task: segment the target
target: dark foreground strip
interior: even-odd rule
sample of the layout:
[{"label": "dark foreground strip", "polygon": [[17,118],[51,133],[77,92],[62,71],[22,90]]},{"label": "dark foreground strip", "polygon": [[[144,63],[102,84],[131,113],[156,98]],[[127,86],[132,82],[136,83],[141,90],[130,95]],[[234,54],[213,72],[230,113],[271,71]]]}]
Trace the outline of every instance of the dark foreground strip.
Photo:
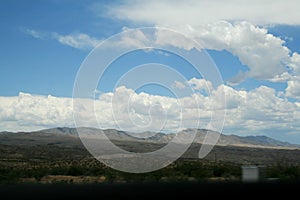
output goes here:
[{"label": "dark foreground strip", "polygon": [[240,183],[142,183],[106,184],[88,184],[84,185],[68,184],[29,184],[7,185],[0,185],[0,191],[1,199],[7,199],[12,199],[19,198],[19,200],[28,199],[80,199],[104,199],[108,198],[121,199],[147,199],[151,198],[155,200],[160,197],[165,197],[185,199],[188,197],[192,197],[198,199],[210,199],[215,197],[226,198],[233,198],[242,199],[251,197],[256,199],[263,197],[276,197],[298,195],[300,190],[300,182],[279,182],[274,183],[256,183],[250,184]]}]

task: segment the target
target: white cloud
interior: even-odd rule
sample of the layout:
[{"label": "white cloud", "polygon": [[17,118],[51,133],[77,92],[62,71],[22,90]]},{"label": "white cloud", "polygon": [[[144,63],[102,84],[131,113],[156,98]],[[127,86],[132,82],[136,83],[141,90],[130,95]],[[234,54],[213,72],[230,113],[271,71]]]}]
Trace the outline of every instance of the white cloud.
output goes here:
[{"label": "white cloud", "polygon": [[57,40],[59,42],[64,45],[70,46],[74,48],[81,49],[92,49],[98,45],[101,41],[101,40],[95,38],[83,33],[79,33],[66,35],[62,35],[57,33],[53,33],[53,38]]},{"label": "white cloud", "polygon": [[22,32],[31,36],[37,39],[52,39],[56,40],[60,43],[77,49],[88,50],[90,50],[96,47],[102,40],[92,37],[87,34],[83,33],[76,33],[64,35],[55,32],[49,33],[26,28],[21,28]]},{"label": "white cloud", "polygon": [[72,117],[72,103],[71,99],[67,98],[59,98],[50,96],[39,96],[23,93],[19,93],[19,96],[13,97],[0,97],[0,125],[3,130],[21,131],[41,129],[42,128],[57,126],[73,126]]},{"label": "white cloud", "polygon": [[247,72],[244,72],[240,70],[237,75],[236,75],[228,80],[227,82],[228,84],[234,86],[232,85],[237,85],[242,82],[247,78]]},{"label": "white cloud", "polygon": [[286,92],[286,96],[288,97],[297,98],[295,99],[300,99],[300,77],[295,77],[297,76],[293,77],[287,82],[288,85],[285,91]]},{"label": "white cloud", "polygon": [[296,52],[294,52],[291,57],[291,61],[290,66],[292,69],[293,74],[296,75],[300,76],[300,54],[299,54]]},{"label": "white cloud", "polygon": [[295,52],[291,57],[291,65],[290,63],[291,71],[291,76],[289,73],[289,76],[287,80],[287,87],[285,91],[287,97],[290,97],[295,98],[299,100],[300,98],[300,54],[299,54]]},{"label": "white cloud", "polygon": [[31,36],[38,39],[44,39],[46,37],[45,33],[42,33],[42,32],[27,28],[21,28],[21,30],[22,32]]},{"label": "white cloud", "polygon": [[[140,30],[130,31],[130,30],[132,30],[126,27],[123,28],[124,33],[121,38],[116,37],[121,40],[115,41],[114,42],[116,43],[112,45],[114,45],[124,47],[133,47],[138,48],[146,46],[150,42],[149,40],[150,38],[148,37]],[[131,32],[125,32],[128,31],[129,31]]]},{"label": "white cloud", "polygon": [[[194,27],[192,31],[183,27],[172,27],[181,31],[186,35],[200,43],[200,44],[204,49],[221,50],[226,50],[238,57],[242,64],[248,66],[249,70],[248,72],[239,74],[239,79],[247,76],[259,79],[272,80],[276,76],[280,75],[286,71],[286,66],[291,62],[290,51],[285,45],[284,47],[285,41],[268,33],[267,29],[258,27],[248,22],[240,22],[232,23],[224,21],[220,21],[209,24],[200,24]],[[168,44],[189,50],[193,48],[195,45],[187,40],[177,40],[173,33],[158,30],[156,36],[157,43],[164,45]]]},{"label": "white cloud", "polygon": [[[136,24],[168,27],[181,32],[200,43],[205,49],[226,50],[238,57],[242,64],[248,66],[249,70],[245,73],[241,73],[232,79],[234,85],[248,76],[253,78],[274,81],[283,81],[283,74],[287,72],[286,66],[294,63],[297,58],[297,54],[290,56],[291,51],[285,46],[285,41],[269,33],[267,29],[261,26],[267,27],[274,24],[283,24],[296,25],[300,24],[300,14],[297,8],[300,7],[300,2],[296,0],[283,1],[279,0],[253,1],[239,1],[235,0],[223,1],[214,0],[186,1],[157,1],[134,1],[126,1],[121,4],[108,7],[108,15],[121,19],[125,19]],[[159,31],[156,35],[156,42],[162,45],[170,44],[188,50],[192,49],[194,45],[187,41],[183,41],[179,40],[168,32]],[[295,66],[291,68],[295,71]],[[288,12],[288,14],[281,14]]]},{"label": "white cloud", "polygon": [[175,81],[173,86],[174,88],[183,89],[187,87],[188,86],[184,83],[177,81]]},{"label": "white cloud", "polygon": [[[299,123],[297,122],[299,119],[299,107],[294,103],[290,102],[285,99],[279,98],[276,94],[274,89],[262,86],[250,92],[247,95],[247,104],[242,108],[241,123],[245,123],[246,127],[254,131],[258,130],[263,131],[272,128],[276,131],[279,131],[276,129],[283,129],[293,131],[299,130]],[[258,124],[254,125],[255,121]]]},{"label": "white cloud", "polygon": [[219,22],[209,26],[208,34],[202,34],[201,28],[196,38],[204,44],[204,46],[211,46],[210,49],[222,50],[224,49],[230,52],[234,55],[236,55],[243,64],[249,67],[249,71],[248,76],[260,79],[269,79],[285,71],[285,65],[289,60],[289,49],[283,45],[284,41],[270,34],[268,34],[266,29],[257,27],[247,22],[242,22],[234,24],[226,22]]},{"label": "white cloud", "polygon": [[157,29],[157,30],[154,36],[155,44],[163,46],[167,46],[170,45],[187,50],[190,50],[195,47],[195,43],[190,38],[182,37],[182,35],[175,31],[166,30],[162,29]]},{"label": "white cloud", "polygon": [[[231,109],[238,109],[246,103],[247,92],[242,90],[235,90],[231,87],[226,85],[221,85],[216,89],[218,90],[213,91],[213,96],[217,96],[222,93],[220,91],[224,90],[226,101],[226,109],[230,110]],[[218,104],[221,104],[217,102],[215,102]],[[219,97],[222,98],[222,97],[223,96]]]},{"label": "white cloud", "polygon": [[[77,99],[80,103],[76,105],[76,110],[82,114],[83,120],[87,126],[98,127],[97,123],[92,121],[94,110],[101,128],[114,128],[134,131],[159,130],[163,125],[165,130],[175,131],[179,128],[197,127],[196,124],[200,119],[200,127],[206,128],[213,111],[224,109],[223,98],[221,91],[225,91],[227,106],[227,114],[225,124],[225,132],[236,134],[265,134],[274,131],[280,134],[294,133],[300,130],[300,111],[299,102],[289,102],[287,99],[277,96],[276,91],[270,87],[262,86],[250,91],[236,90],[229,86],[222,85],[217,88],[212,88],[211,95],[207,96],[197,93],[191,96],[183,97],[179,99],[163,96],[153,95],[142,93],[137,94],[131,89],[122,86],[116,89],[115,93],[102,93],[96,101],[89,99]],[[34,130],[51,127],[62,126],[74,126],[72,100],[71,98],[65,98],[49,96],[39,96],[28,94],[20,93],[19,96],[11,97],[0,97],[0,124],[1,130],[18,131]],[[198,81],[193,78],[193,82]],[[91,110],[91,105],[95,105]],[[182,124],[180,124],[182,118]]]},{"label": "white cloud", "polygon": [[291,76],[292,75],[287,72],[285,72],[283,73],[275,76],[271,79],[269,79],[270,81],[275,82],[285,82],[289,80],[290,80]]},{"label": "white cloud", "polygon": [[[246,20],[258,25],[279,24],[300,25],[300,14],[298,10],[300,3],[298,0],[288,0],[284,1],[280,0],[242,0],[228,0],[224,1],[218,0],[198,0],[176,1],[168,0],[162,1],[158,0],[148,1],[128,0],[130,1],[124,1],[118,5],[114,4],[109,7],[108,8],[107,14],[112,17],[143,23],[165,25],[174,25],[179,26],[183,24],[188,24],[193,27],[202,23],[209,23],[221,20],[233,21]],[[97,12],[97,9],[93,10]]]},{"label": "white cloud", "polygon": [[282,138],[291,142],[299,141],[299,135],[295,138],[290,138],[286,135],[293,134],[299,132],[300,126],[298,122],[300,118],[299,107],[297,102],[295,103],[290,102],[286,99],[276,96],[276,92],[274,89],[262,86],[251,91],[245,93],[244,97],[240,99],[240,104],[238,108],[230,109],[227,110],[227,116],[225,124],[225,133],[227,129],[232,133],[236,133],[248,135],[259,134],[268,135],[276,138],[276,136]]},{"label": "white cloud", "polygon": [[201,79],[193,78],[186,82],[195,90],[203,90],[208,94],[212,91],[213,87],[211,82],[204,79]]}]

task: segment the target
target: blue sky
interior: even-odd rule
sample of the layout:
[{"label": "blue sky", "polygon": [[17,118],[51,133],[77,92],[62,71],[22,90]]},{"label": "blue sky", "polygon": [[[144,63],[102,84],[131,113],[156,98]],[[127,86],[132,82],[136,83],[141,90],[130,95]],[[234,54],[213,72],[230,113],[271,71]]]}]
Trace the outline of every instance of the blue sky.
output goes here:
[{"label": "blue sky", "polygon": [[[54,0],[38,1],[24,0],[26,1],[1,1],[0,6],[0,22],[1,26],[0,51],[0,95],[3,101],[2,105],[12,105],[23,94],[46,97],[50,95],[60,99],[72,97],[73,87],[76,76],[81,64],[95,46],[100,42],[115,34],[119,33],[126,29],[153,26],[167,27],[182,33],[203,45],[217,66],[224,81],[225,90],[228,91],[228,103],[235,108],[229,111],[228,124],[224,129],[224,133],[245,135],[254,134],[266,134],[285,141],[300,143],[300,124],[296,121],[300,115],[300,87],[300,56],[300,18],[294,8],[297,2],[291,0],[290,5],[277,3],[278,10],[290,9],[290,14],[276,13],[264,2],[254,1],[249,5],[234,5],[228,7],[219,2],[212,1],[208,11],[201,6],[205,1],[180,3],[186,15],[172,5],[172,1],[158,2],[116,1],[112,3],[108,1],[58,1]],[[152,62],[156,62],[170,66],[177,70],[189,80],[195,90],[203,91],[201,77],[188,67],[188,63],[176,56],[171,54],[167,56],[153,51],[138,51],[127,55],[126,59],[121,57],[113,63],[102,83],[97,88],[104,96],[110,92],[114,92],[114,83],[127,71],[137,65]],[[24,127],[20,121],[27,121],[21,117],[10,113],[18,113],[20,108],[1,106],[0,111],[0,125],[2,130],[38,129],[56,126],[73,126],[70,117],[55,116],[49,124],[42,122],[34,124],[30,122]],[[172,92],[164,88],[148,85],[139,89],[136,93],[144,92],[152,95],[172,97]],[[264,122],[259,116],[260,108],[272,120]],[[235,113],[242,113],[239,121],[229,118]],[[210,15],[210,9],[216,10],[223,7],[223,12],[216,12]],[[265,13],[255,9],[256,6],[266,7]],[[258,104],[262,105],[256,112],[250,109]],[[274,104],[273,108],[266,108],[270,102]],[[283,110],[295,110],[288,115]],[[244,125],[237,126],[244,119]],[[281,127],[277,127],[279,122],[283,123]],[[243,12],[249,8],[248,14]],[[253,116],[246,114],[254,112]],[[61,113],[60,107],[57,112]]]},{"label": "blue sky", "polygon": [[[66,1],[46,1],[42,2],[25,0],[21,2],[17,1],[8,1],[1,3],[1,16],[2,32],[0,54],[1,75],[0,95],[7,96],[11,96],[18,95],[19,92],[26,92],[36,94],[71,97],[74,80],[78,69],[83,60],[88,54],[90,49],[75,49],[69,46],[63,45],[49,37],[54,31],[60,34],[80,33],[82,32],[101,39],[105,39],[114,34],[121,32],[123,27],[138,27],[133,23],[123,20],[112,19],[101,13],[109,3],[109,1],[102,1],[95,7],[100,10],[98,14],[93,11],[93,1],[78,1],[74,2]],[[218,66],[224,80],[226,81],[235,76],[240,70],[244,71],[248,68],[241,63],[237,57],[225,50],[220,51],[208,50],[209,54]],[[286,46],[293,51],[300,52],[300,26],[277,25],[268,29],[270,33],[282,38],[289,38],[286,40]],[[273,84],[268,81],[260,81],[248,79],[237,87],[248,90],[256,87],[261,84],[271,86],[280,91],[284,90],[287,84]],[[35,38],[28,34],[24,33],[27,30],[35,30],[40,32],[46,38],[39,39]],[[141,54],[137,56],[141,59]]]}]

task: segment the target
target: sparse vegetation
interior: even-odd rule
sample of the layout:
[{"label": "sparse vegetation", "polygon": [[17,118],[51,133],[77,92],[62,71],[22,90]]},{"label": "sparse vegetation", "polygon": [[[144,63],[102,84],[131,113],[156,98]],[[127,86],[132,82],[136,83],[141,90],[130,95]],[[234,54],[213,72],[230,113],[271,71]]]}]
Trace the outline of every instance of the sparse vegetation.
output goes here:
[{"label": "sparse vegetation", "polygon": [[[163,169],[154,172],[143,174],[135,174],[120,172],[109,168],[92,157],[82,144],[78,137],[73,134],[67,135],[63,134],[43,133],[12,133],[0,135],[0,183],[18,183],[22,182],[57,183],[94,183],[135,182],[165,182],[188,181],[237,181],[241,180],[241,166],[251,164],[266,165],[266,176],[272,178],[278,178],[284,180],[295,180],[300,178],[300,149],[293,149],[255,148],[231,146],[215,146],[212,152],[205,159],[199,160],[198,153],[201,145],[197,143],[192,144],[188,150],[179,160]],[[160,143],[145,143],[121,140],[117,140],[113,143],[128,151],[141,152],[149,152],[160,148],[166,144]]]},{"label": "sparse vegetation", "polygon": [[[105,182],[109,183],[120,182],[165,182],[188,181],[239,181],[241,178],[241,163],[228,161],[220,158],[216,160],[216,153],[218,149],[215,150],[204,160],[192,158],[182,158],[165,168],[154,172],[143,174],[135,174],[120,172],[109,168],[93,158],[84,148],[64,147],[53,145],[23,146],[1,145],[0,178],[0,183],[19,183],[23,182],[46,183],[101,183]],[[300,166],[295,164],[292,165],[287,162],[279,162],[267,165],[267,177],[278,178],[283,180],[300,179]]]}]

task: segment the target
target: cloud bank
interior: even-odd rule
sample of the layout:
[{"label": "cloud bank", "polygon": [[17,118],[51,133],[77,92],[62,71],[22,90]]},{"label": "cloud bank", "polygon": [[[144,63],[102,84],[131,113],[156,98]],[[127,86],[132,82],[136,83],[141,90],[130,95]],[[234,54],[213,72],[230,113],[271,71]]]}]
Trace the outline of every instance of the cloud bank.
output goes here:
[{"label": "cloud bank", "polygon": [[[118,88],[113,92],[101,94],[96,100],[87,99],[83,100],[79,108],[83,112],[88,125],[92,127],[103,128],[124,128],[128,131],[148,131],[158,130],[163,125],[165,126],[163,130],[174,131],[176,132],[182,119],[183,128],[188,128],[193,127],[194,123],[200,118],[200,128],[206,128],[211,116],[213,109],[224,109],[222,102],[218,100],[218,90],[222,89],[225,91],[227,102],[227,115],[224,129],[225,133],[231,133],[243,135],[256,134],[268,134],[268,130],[276,130],[279,134],[294,135],[300,131],[300,107],[299,103],[289,102],[286,98],[281,96],[273,89],[265,86],[261,86],[251,91],[236,90],[229,86],[225,85],[221,85],[216,88],[211,88],[211,95],[208,96],[198,92],[191,96],[183,97],[179,99],[163,96],[153,95],[145,93],[137,93],[131,89],[122,86]],[[50,96],[38,96],[24,93],[20,93],[19,96],[9,97],[0,97],[0,123],[1,131],[27,131],[59,126],[74,126],[72,99]],[[187,82],[192,83],[197,91],[206,90],[210,83],[202,79],[192,79]],[[94,113],[94,110],[87,110],[87,105],[93,103],[95,106],[95,113],[98,120],[98,125],[88,121]],[[129,104],[123,99],[128,99],[129,96],[131,100]],[[162,125],[162,121],[167,122]]]},{"label": "cloud bank", "polygon": [[[295,25],[300,25],[300,14],[298,10],[300,4],[298,0],[288,0],[284,1],[280,0],[228,0],[224,1],[220,0],[186,0],[188,1],[171,0],[159,1],[161,0],[146,1],[130,0],[128,1],[124,1],[117,5],[114,4],[108,8],[107,14],[111,17],[126,20],[138,22],[145,25],[145,23],[150,24],[178,25],[187,24],[194,26],[205,23],[209,23],[221,20],[234,21],[246,20],[257,25],[282,24]],[[97,12],[97,8],[93,10]]]}]

